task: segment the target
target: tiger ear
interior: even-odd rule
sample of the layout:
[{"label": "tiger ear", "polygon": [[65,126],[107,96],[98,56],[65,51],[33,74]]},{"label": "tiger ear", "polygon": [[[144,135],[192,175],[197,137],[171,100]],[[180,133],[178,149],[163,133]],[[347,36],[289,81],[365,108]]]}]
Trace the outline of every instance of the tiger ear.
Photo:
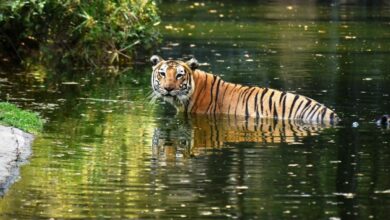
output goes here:
[{"label": "tiger ear", "polygon": [[159,62],[163,60],[160,56],[156,55],[153,55],[150,59],[151,62],[153,66],[157,65]]},{"label": "tiger ear", "polygon": [[193,70],[197,69],[199,67],[199,63],[198,62],[195,58],[191,58],[190,60],[185,63]]}]

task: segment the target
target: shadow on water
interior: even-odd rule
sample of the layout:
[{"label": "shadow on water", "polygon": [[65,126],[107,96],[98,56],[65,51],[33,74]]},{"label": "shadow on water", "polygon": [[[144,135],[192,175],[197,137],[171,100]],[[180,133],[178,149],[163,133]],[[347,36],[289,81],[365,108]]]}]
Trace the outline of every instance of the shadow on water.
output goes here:
[{"label": "shadow on water", "polygon": [[334,128],[331,124],[326,123],[320,124],[311,124],[296,120],[279,120],[267,118],[256,119],[223,115],[216,116],[208,115],[199,115],[193,114],[185,117],[184,122],[179,125],[175,122],[171,121],[162,127],[156,128],[153,137],[153,155],[155,159],[160,159],[175,160],[175,158],[187,158],[206,155],[214,150],[220,149],[234,143],[254,143],[254,144],[267,147],[278,144],[303,144],[304,138],[318,135],[322,131],[327,128]]}]

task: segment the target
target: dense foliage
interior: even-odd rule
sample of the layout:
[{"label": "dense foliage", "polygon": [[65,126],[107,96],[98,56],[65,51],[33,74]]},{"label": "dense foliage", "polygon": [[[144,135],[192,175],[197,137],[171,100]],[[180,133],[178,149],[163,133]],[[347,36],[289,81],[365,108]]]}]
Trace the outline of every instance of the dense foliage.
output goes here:
[{"label": "dense foliage", "polygon": [[155,26],[159,24],[160,19],[157,14],[155,2],[147,0],[1,0],[0,5],[0,52],[11,54],[22,62],[25,52],[39,51],[41,57],[81,63],[95,64],[129,62],[136,48],[150,48],[159,36]]}]

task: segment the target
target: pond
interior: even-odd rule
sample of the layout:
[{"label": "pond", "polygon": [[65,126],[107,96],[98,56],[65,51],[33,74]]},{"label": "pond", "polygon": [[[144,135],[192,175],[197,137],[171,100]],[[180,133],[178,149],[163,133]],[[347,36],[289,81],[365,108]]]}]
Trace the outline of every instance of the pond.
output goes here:
[{"label": "pond", "polygon": [[[166,58],[196,57],[202,65],[201,69],[217,74],[227,81],[249,85],[265,86],[309,96],[336,110],[343,120],[341,124],[334,126],[311,125],[290,121],[232,119],[226,116],[211,117],[198,115],[184,117],[164,102],[149,103],[151,64],[142,61],[130,68],[74,69],[50,69],[35,65],[25,72],[15,67],[0,71],[1,98],[39,112],[47,121],[43,132],[35,139],[32,158],[21,169],[21,177],[0,199],[0,219],[72,218],[77,219],[97,218],[102,219],[176,219],[180,218],[209,219],[225,218],[240,219],[288,218],[305,219],[385,219],[390,213],[390,130],[375,125],[375,118],[390,111],[390,5],[370,6],[314,3],[291,5],[276,1],[261,3],[236,3],[232,1],[174,2],[169,1],[160,4],[163,22],[160,26],[164,39],[156,53]],[[359,126],[353,127],[352,122],[358,122]]]}]

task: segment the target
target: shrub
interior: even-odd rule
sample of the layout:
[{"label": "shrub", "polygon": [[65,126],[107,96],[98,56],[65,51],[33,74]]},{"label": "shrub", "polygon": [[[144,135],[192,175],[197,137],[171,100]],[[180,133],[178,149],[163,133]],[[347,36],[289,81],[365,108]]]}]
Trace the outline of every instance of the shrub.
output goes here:
[{"label": "shrub", "polygon": [[133,54],[136,48],[149,48],[159,39],[159,34],[156,28],[160,21],[154,1],[145,0],[4,0],[0,4],[0,45],[3,51],[11,51],[17,58],[22,59],[26,49],[39,49],[40,57],[71,61],[78,63],[100,64],[128,62]]}]

